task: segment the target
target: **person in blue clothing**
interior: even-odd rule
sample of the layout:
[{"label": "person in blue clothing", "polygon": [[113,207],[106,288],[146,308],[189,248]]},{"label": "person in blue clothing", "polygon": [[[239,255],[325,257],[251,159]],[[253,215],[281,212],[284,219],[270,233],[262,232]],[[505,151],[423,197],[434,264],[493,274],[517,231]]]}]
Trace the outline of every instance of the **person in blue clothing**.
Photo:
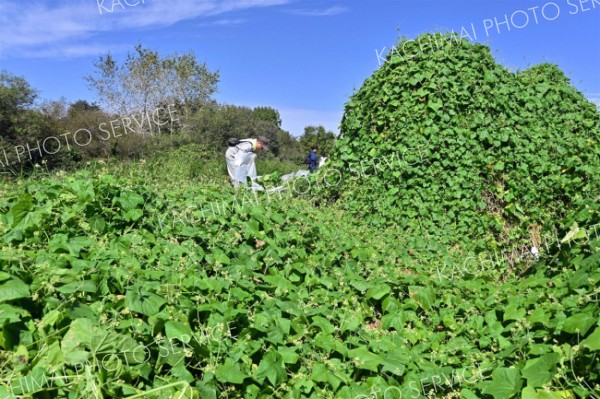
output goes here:
[{"label": "person in blue clothing", "polygon": [[305,162],[309,165],[309,169],[311,173],[312,172],[317,168],[319,159],[317,155],[317,150],[319,149],[315,146],[307,156]]}]

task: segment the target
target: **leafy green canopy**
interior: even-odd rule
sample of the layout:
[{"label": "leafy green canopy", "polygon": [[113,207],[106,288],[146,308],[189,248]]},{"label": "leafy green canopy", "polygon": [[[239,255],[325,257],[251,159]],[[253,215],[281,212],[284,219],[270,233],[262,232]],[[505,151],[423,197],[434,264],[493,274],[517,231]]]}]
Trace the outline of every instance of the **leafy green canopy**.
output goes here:
[{"label": "leafy green canopy", "polygon": [[471,236],[491,232],[498,240],[523,237],[528,226],[545,224],[561,217],[582,198],[592,198],[600,189],[600,116],[596,107],[570,85],[568,78],[554,65],[544,64],[514,74],[495,62],[488,47],[440,34],[425,34],[413,41],[403,39],[387,57],[385,64],[367,79],[346,105],[333,166],[344,173],[343,182],[336,186],[335,195],[347,209],[363,215],[378,224],[397,223],[404,227],[418,219],[423,225],[436,226],[452,224],[464,235]]}]

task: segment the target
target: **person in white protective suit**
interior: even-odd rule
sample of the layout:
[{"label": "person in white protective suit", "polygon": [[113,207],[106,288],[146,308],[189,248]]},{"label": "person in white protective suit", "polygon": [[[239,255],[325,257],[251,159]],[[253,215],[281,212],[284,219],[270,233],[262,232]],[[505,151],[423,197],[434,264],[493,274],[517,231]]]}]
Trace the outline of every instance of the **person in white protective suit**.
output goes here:
[{"label": "person in white protective suit", "polygon": [[225,155],[229,177],[232,184],[236,189],[241,182],[245,186],[247,177],[250,177],[253,182],[257,176],[255,161],[257,150],[269,150],[268,146],[269,142],[268,138],[264,136],[260,136],[256,139],[243,139],[238,141],[238,144],[229,146]]}]

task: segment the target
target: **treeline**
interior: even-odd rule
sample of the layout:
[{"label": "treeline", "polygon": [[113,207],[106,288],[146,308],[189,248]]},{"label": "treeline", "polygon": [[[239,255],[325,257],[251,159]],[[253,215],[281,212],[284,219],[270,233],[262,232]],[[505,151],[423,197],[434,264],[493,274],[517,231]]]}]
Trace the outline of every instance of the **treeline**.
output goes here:
[{"label": "treeline", "polygon": [[296,138],[281,128],[281,116],[277,110],[269,107],[253,108],[216,103],[211,97],[216,90],[219,79],[218,72],[212,72],[203,64],[199,64],[192,53],[162,57],[156,52],[137,46],[121,65],[109,54],[100,57],[94,64],[94,74],[85,77],[91,89],[97,93],[98,103],[80,100],[70,104],[65,100],[38,102],[38,91],[23,78],[4,71],[0,72],[0,174],[19,175],[42,163],[49,168],[70,168],[88,160],[102,158],[135,159],[146,157],[158,152],[190,144],[199,144],[215,156],[222,156],[230,137],[246,138],[263,135],[272,139],[271,152],[261,154],[260,157],[289,162],[301,163],[310,147],[319,145],[321,154],[328,154],[335,142],[335,135],[321,126],[306,126],[303,136]]}]

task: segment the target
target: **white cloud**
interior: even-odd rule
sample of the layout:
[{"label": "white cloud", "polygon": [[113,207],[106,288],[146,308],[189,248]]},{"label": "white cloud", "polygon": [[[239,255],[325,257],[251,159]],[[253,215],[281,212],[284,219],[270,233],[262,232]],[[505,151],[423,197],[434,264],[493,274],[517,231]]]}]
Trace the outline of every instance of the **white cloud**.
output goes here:
[{"label": "white cloud", "polygon": [[223,26],[228,25],[235,25],[243,23],[247,21],[243,19],[223,19],[215,21],[214,21],[213,25],[219,25]]},{"label": "white cloud", "polygon": [[50,58],[69,59],[88,56],[99,56],[105,54],[110,51],[112,54],[116,53],[125,52],[132,47],[131,46],[123,45],[114,45],[95,43],[88,44],[70,44],[62,46],[49,46],[42,49],[28,50],[24,50],[19,54],[23,57],[30,58]]},{"label": "white cloud", "polygon": [[291,13],[296,15],[305,16],[331,16],[340,14],[348,11],[348,7],[333,6],[326,9],[316,10],[318,9],[308,10],[305,9],[301,10],[292,10]]},{"label": "white cloud", "polygon": [[197,24],[197,26],[227,26],[243,24],[244,23],[248,21],[245,19],[237,18],[235,19],[221,19],[210,22]]},{"label": "white cloud", "polygon": [[[87,40],[93,39],[97,41],[102,33],[122,31],[130,29],[146,29],[172,25],[182,21],[203,17],[215,16],[243,9],[274,6],[288,3],[292,0],[148,0],[127,1],[133,6],[127,6],[124,0],[65,0],[58,3],[51,0],[33,3],[19,3],[15,0],[1,0],[0,5],[0,56],[12,55],[28,57],[44,54],[49,57],[61,56],[61,54],[85,54],[80,48],[87,46]],[[239,23],[237,19],[222,19],[218,24]],[[49,48],[66,47],[65,51],[49,50]]]}]

